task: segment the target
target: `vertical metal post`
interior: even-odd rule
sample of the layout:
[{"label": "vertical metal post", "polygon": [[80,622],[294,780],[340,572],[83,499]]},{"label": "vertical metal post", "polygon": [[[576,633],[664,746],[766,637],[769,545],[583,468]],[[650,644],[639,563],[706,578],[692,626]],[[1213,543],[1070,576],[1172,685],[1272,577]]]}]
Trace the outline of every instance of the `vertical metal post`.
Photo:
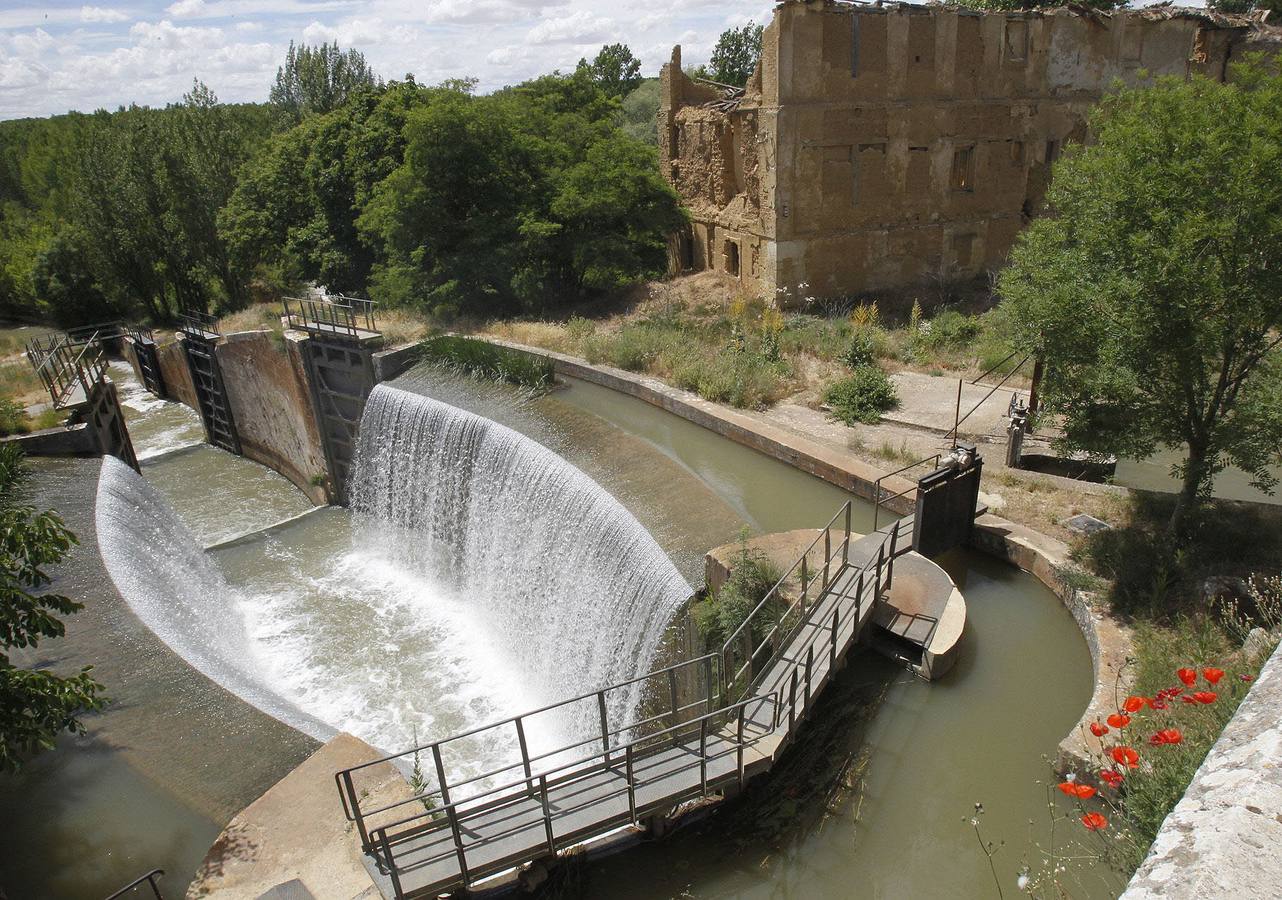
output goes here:
[{"label": "vertical metal post", "polygon": [[847,563],[851,532],[852,528],[852,502],[848,499],[845,504],[844,531],[844,542],[842,559],[843,561],[843,567]]},{"label": "vertical metal post", "polygon": [[962,396],[963,379],[958,378],[958,385],[955,416],[955,423],[953,431],[953,439],[952,448],[956,449],[958,442],[958,434],[960,422],[960,408]]},{"label": "vertical metal post", "polygon": [[633,779],[634,747],[630,742],[625,749],[625,774],[628,792],[629,807],[632,824],[635,826],[637,822],[635,786]]},{"label": "vertical metal post", "polygon": [[[675,728],[678,723],[678,690],[675,669],[669,669],[668,673],[670,700],[670,705],[671,727]],[[676,746],[679,742],[677,733],[674,730],[673,737],[673,745]]]},{"label": "vertical metal post", "polygon": [[890,548],[885,587],[889,592],[893,578],[893,570],[897,541],[901,520],[896,520],[892,529],[890,540]]},{"label": "vertical metal post", "polygon": [[796,667],[793,667],[791,674],[789,692],[789,732],[791,733],[795,725],[796,703],[796,691],[798,679]]},{"label": "vertical metal post", "polygon": [[853,637],[858,638],[858,632],[860,616],[860,608],[863,602],[864,583],[866,572],[866,568],[861,568],[857,579],[855,615],[854,628],[856,633]]},{"label": "vertical metal post", "polygon": [[441,791],[443,805],[448,807],[451,801],[439,744],[432,744],[434,762],[437,773],[439,786]]},{"label": "vertical metal post", "polygon": [[808,712],[812,694],[812,675],[813,653],[813,645],[808,645],[806,654],[805,675],[805,700]]},{"label": "vertical metal post", "polygon": [[526,778],[527,792],[533,792],[532,773],[529,757],[527,741],[523,725],[523,721],[522,717],[516,717],[515,723],[524,772]]},{"label": "vertical metal post", "polygon": [[804,553],[800,561],[801,573],[800,571],[802,588],[800,604],[803,618],[805,613],[808,590],[808,575],[807,558]]},{"label": "vertical metal post", "polygon": [[379,829],[380,842],[385,856],[389,875],[394,888],[394,895],[399,898],[403,896],[403,891],[399,879],[399,873],[397,868],[393,861],[390,845],[385,829]]},{"label": "vertical metal post", "polygon": [[706,693],[705,706],[705,712],[709,713],[713,711],[714,707],[714,692],[712,662],[712,658],[710,655],[704,657],[703,667],[704,671]]},{"label": "vertical metal post", "polygon": [[603,751],[606,765],[609,766],[611,761],[610,750],[610,744],[608,727],[607,710],[604,690],[597,691],[598,706],[601,729]]},{"label": "vertical metal post", "polygon": [[737,770],[739,786],[742,789],[745,779],[744,743],[745,723],[746,704],[739,706],[739,713],[737,725]]},{"label": "vertical metal post", "polygon": [[874,482],[874,513],[873,532],[877,531],[879,520],[880,499],[881,489],[881,477]]},{"label": "vertical metal post", "polygon": [[882,591],[882,568],[884,564],[885,552],[885,543],[884,541],[879,545],[875,573],[875,583],[874,604],[880,599]]},{"label": "vertical metal post", "polygon": [[451,829],[456,851],[456,855],[459,862],[460,871],[465,887],[470,878],[457,814],[456,810],[451,804],[445,807]]},{"label": "vertical metal post", "polygon": [[824,560],[823,575],[821,585],[821,593],[826,591],[829,585],[830,579],[831,544],[830,535],[830,529],[825,528],[824,541]]},{"label": "vertical metal post", "polygon": [[707,796],[707,725],[708,719],[705,717],[700,719],[700,771],[701,793],[703,796]]},{"label": "vertical metal post", "polygon": [[342,773],[348,799],[350,800],[352,812],[361,841],[362,848],[367,851],[370,846],[369,837],[367,833],[362,813],[359,806],[359,799],[354,789],[350,770]]},{"label": "vertical metal post", "polygon": [[[836,671],[837,660],[839,617],[840,610],[839,607],[834,609],[832,620],[831,633],[830,658],[830,675]],[[857,616],[858,597],[856,597],[856,614]]]},{"label": "vertical metal post", "polygon": [[545,774],[541,774],[539,777],[541,801],[545,826],[546,837],[546,841],[549,852],[555,854],[556,851],[552,821],[547,789],[547,779]]}]

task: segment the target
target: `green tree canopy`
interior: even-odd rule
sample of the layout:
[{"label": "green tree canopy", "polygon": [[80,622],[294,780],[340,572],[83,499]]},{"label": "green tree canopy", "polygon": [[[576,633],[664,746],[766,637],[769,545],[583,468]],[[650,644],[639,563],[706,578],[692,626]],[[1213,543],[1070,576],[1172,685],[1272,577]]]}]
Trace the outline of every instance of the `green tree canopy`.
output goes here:
[{"label": "green tree canopy", "polygon": [[726,84],[743,86],[752,75],[760,58],[762,42],[763,27],[750,21],[746,25],[724,31],[718,39],[711,56],[711,79]]},{"label": "green tree canopy", "polygon": [[590,63],[584,58],[579,61],[577,69],[586,73],[608,97],[622,98],[633,91],[642,82],[640,61],[635,58],[627,45],[620,43],[616,43],[603,46],[596,56]]},{"label": "green tree canopy", "polygon": [[1263,487],[1275,482],[1268,470],[1282,447],[1282,214],[1282,116],[1282,78],[1252,67],[1237,67],[1235,82],[1222,83],[1202,77],[1160,79],[1148,88],[1124,90],[1105,99],[1091,118],[1093,143],[1070,149],[1056,166],[1047,199],[1051,214],[1032,223],[1021,235],[998,285],[1015,345],[1032,350],[1047,364],[1042,391],[1046,412],[1062,421],[1065,444],[1072,449],[1144,457],[1160,446],[1183,449],[1182,490],[1167,530],[1172,537],[1182,537],[1187,510],[1208,493],[1214,474],[1231,463],[1252,474]]},{"label": "green tree canopy", "polygon": [[354,49],[341,51],[336,42],[313,47],[303,44],[296,46],[291,40],[284,65],[279,68],[268,99],[284,122],[294,125],[308,115],[326,113],[338,108],[352,95],[360,90],[377,86],[379,79],[369,67],[362,53]]},{"label": "green tree canopy", "polygon": [[21,667],[10,660],[11,650],[36,648],[42,639],[63,636],[66,628],[58,616],[71,615],[84,606],[62,595],[44,592],[51,580],[45,568],[61,561],[77,541],[54,512],[40,512],[18,501],[25,470],[19,449],[13,444],[0,445],[0,771],[20,769],[26,755],[41,749],[51,749],[57,736],[64,731],[83,733],[80,715],[104,707],[103,687],[90,677],[90,666],[71,676],[62,677],[42,668]]}]

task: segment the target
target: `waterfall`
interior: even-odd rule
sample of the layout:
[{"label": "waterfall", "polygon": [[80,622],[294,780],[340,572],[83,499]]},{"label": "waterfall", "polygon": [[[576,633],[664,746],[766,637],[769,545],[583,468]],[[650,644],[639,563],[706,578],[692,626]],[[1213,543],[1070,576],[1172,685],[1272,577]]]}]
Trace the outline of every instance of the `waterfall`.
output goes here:
[{"label": "waterfall", "polygon": [[[469,604],[534,690],[549,704],[648,672],[667,623],[693,591],[643,526],[614,498],[582,472],[540,444],[500,424],[416,393],[380,384],[370,395],[364,413],[350,491],[353,509],[361,519],[361,541],[370,552],[383,554],[437,582]],[[640,686],[609,696],[611,725],[622,725],[639,705]],[[571,712],[557,730],[578,737],[594,732],[597,712],[594,704]]]},{"label": "waterfall", "polygon": [[118,459],[108,456],[103,459],[96,500],[96,529],[100,554],[116,588],[147,627],[198,671],[251,704],[317,739],[328,740],[337,729],[300,708],[275,689],[271,673],[257,662],[240,606],[246,599],[229,585],[190,530],[151,484]]}]

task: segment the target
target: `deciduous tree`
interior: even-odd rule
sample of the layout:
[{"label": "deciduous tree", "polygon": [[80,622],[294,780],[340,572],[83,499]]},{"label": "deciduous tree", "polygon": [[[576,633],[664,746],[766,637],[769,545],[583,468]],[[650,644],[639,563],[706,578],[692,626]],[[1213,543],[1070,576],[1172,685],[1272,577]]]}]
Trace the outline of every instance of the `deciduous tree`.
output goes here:
[{"label": "deciduous tree", "polygon": [[1282,78],[1242,65],[1228,84],[1201,77],[1160,79],[1149,87],[1121,91],[1103,100],[1091,120],[1093,138],[1089,146],[1070,149],[1055,167],[1047,200],[1051,211],[1024,230],[998,283],[1015,345],[1034,351],[1047,365],[1042,394],[1046,412],[1061,422],[1066,446],[1094,453],[1146,457],[1159,446],[1182,449],[1181,490],[1168,525],[1169,537],[1184,539],[1188,512],[1209,492],[1214,475],[1230,464],[1249,472],[1263,488],[1276,483],[1270,472],[1282,445],[1282,227]]},{"label": "deciduous tree", "polygon": [[621,99],[633,91],[642,82],[640,61],[635,58],[627,45],[620,43],[604,45],[590,64],[586,59],[580,59],[577,69],[586,72],[607,96]]},{"label": "deciduous tree", "polygon": [[750,21],[746,25],[726,30],[720,36],[711,55],[712,80],[731,85],[743,86],[752,75],[761,55],[763,27]]}]

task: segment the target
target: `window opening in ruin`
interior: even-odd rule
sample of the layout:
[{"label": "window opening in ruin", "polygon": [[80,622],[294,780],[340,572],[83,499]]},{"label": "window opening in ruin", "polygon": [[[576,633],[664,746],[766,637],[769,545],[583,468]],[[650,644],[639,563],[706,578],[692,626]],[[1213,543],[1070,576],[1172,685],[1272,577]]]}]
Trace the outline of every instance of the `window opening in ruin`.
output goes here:
[{"label": "window opening in ruin", "polygon": [[959,147],[954,150],[952,170],[952,186],[954,190],[965,191],[972,191],[974,184],[974,150],[973,146]]},{"label": "window opening in ruin", "polygon": [[851,29],[852,45],[850,65],[851,77],[858,77],[859,71],[860,18],[858,15],[851,16]]},{"label": "window opening in ruin", "polygon": [[740,272],[740,256],[738,243],[734,241],[726,241],[725,246],[725,268],[727,273],[734,276],[738,276]]},{"label": "window opening in ruin", "polygon": [[1059,142],[1055,140],[1049,140],[1046,142],[1045,155],[1045,161],[1048,166],[1053,164],[1059,158]]},{"label": "window opening in ruin", "polygon": [[1005,38],[1006,60],[1013,62],[1024,62],[1027,57],[1028,33],[1028,22],[1021,19],[1008,19],[1006,23]]},{"label": "window opening in ruin", "polygon": [[972,233],[958,234],[953,236],[953,256],[952,265],[955,270],[966,270],[972,265],[972,260],[976,235]]}]

